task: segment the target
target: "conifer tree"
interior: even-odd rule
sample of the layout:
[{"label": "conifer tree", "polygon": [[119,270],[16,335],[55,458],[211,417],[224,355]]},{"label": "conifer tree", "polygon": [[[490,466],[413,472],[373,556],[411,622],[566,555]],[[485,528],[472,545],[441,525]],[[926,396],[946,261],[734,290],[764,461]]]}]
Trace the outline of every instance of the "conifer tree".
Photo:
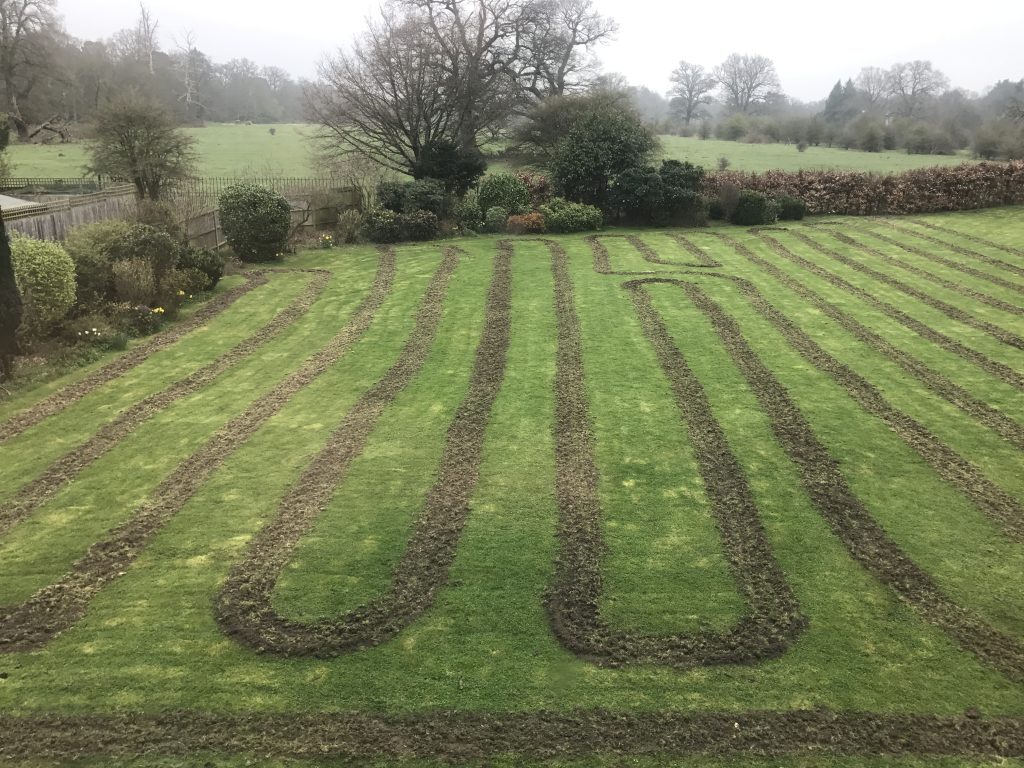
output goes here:
[{"label": "conifer tree", "polygon": [[16,282],[10,245],[0,210],[0,380],[5,380],[13,374],[14,357],[17,351],[16,332],[22,320],[22,301]]}]

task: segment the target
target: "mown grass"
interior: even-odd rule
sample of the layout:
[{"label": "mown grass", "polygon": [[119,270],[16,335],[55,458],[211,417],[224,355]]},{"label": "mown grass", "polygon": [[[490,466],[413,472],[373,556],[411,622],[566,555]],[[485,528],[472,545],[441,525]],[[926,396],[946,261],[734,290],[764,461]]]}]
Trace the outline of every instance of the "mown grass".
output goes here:
[{"label": "mown grass", "polygon": [[[717,168],[720,156],[728,158],[731,169],[751,171],[817,169],[857,170],[885,173],[938,165],[952,165],[973,160],[969,155],[909,155],[902,151],[866,152],[821,146],[808,148],[801,154],[793,144],[754,144],[661,135],[661,155],[667,159],[685,160],[710,169]],[[319,167],[310,152],[312,126],[300,124],[257,125],[209,124],[204,127],[183,129],[195,140],[199,161],[198,176],[285,176],[304,177],[318,175]],[[11,175],[17,177],[81,177],[88,160],[85,142],[71,144],[37,145],[12,144],[7,150],[12,167]],[[515,169],[506,161],[494,158],[490,163],[490,173]]]},{"label": "mown grass", "polygon": [[[235,712],[579,709],[725,711],[831,708],[840,711],[1024,714],[1024,689],[962,649],[896,598],[852,559],[810,500],[750,388],[705,317],[674,285],[649,285],[653,303],[700,382],[749,483],[776,556],[810,624],[782,657],[751,666],[601,668],[571,655],[554,640],[544,609],[556,548],[553,445],[555,321],[550,254],[541,242],[514,239],[512,329],[506,376],[489,423],[481,476],[449,579],[435,605],[396,638],[378,647],[331,659],[272,657],[242,648],[219,632],[211,602],[233,563],[354,402],[397,358],[441,251],[434,244],[399,247],[396,286],[363,340],[248,440],[160,532],[125,575],[102,590],[81,622],[39,652],[0,656],[0,711],[11,713],[193,710]],[[753,349],[789,392],[873,518],[951,597],[1018,641],[1024,638],[1024,553],[958,489],[804,358],[717,272],[747,278],[781,312],[1016,499],[1024,500],[1019,451],[873,350],[712,233],[684,233],[724,266],[686,274],[728,310]],[[605,539],[603,615],[614,628],[661,634],[728,628],[744,610],[721,550],[688,432],[619,277],[597,274],[583,237],[556,237],[569,255],[596,446]],[[436,470],[447,425],[464,395],[482,323],[497,238],[458,241],[465,251],[446,296],[440,331],[422,370],[385,413],[316,527],[300,546],[273,596],[277,610],[302,620],[337,616],[386,588]],[[155,416],[0,543],[0,604],[18,600],[57,577],[102,532],[121,520],[186,454],[336,333],[371,284],[375,249],[361,247],[302,253],[290,265],[328,267],[335,275],[324,297],[295,326],[205,389]],[[127,376],[0,447],[0,499],[91,433],[117,410],[222,353],[284,306],[308,278],[283,274]],[[745,246],[921,361],[1023,424],[1024,404],[1017,389],[923,339],[858,299],[777,255],[754,234],[728,229]],[[824,255],[786,230],[771,232],[785,247],[1018,371],[1024,369],[1024,354]],[[1021,317],[996,310],[889,266],[815,228],[792,224],[813,240],[1021,335]],[[927,219],[1010,246],[1024,242],[1021,208]],[[915,265],[1019,305],[1019,294],[877,242],[868,233],[881,224],[850,222],[841,231]],[[919,761],[816,759],[562,761],[559,765],[919,765]],[[651,265],[624,238],[606,240],[613,270],[672,272],[672,267]],[[664,258],[690,260],[664,232],[637,233]],[[0,407],[7,416],[58,386],[58,381]],[[951,759],[928,764],[973,766],[978,761]],[[1024,259],[990,248],[992,254],[1024,266]]]}]

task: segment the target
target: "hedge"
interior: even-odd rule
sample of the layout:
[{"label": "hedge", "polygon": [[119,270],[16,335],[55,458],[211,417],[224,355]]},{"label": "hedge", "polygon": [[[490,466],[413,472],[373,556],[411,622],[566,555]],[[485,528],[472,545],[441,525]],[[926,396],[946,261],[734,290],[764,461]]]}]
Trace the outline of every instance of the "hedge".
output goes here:
[{"label": "hedge", "polygon": [[743,189],[755,190],[777,198],[786,194],[804,200],[809,214],[849,215],[916,214],[1024,204],[1024,160],[1006,163],[981,163],[919,169],[891,175],[841,171],[769,171],[761,174],[738,171],[721,171],[707,174],[704,184],[704,193],[716,197],[721,184],[732,183]]}]

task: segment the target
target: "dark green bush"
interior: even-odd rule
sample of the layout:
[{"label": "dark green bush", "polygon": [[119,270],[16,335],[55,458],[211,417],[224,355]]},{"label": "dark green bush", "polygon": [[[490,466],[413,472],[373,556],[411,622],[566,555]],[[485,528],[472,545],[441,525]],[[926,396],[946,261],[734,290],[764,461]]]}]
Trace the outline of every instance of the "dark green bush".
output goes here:
[{"label": "dark green bush", "polygon": [[102,303],[113,298],[113,277],[112,266],[114,255],[122,250],[121,244],[131,226],[128,222],[120,220],[108,220],[76,227],[70,232],[64,244],[75,265],[75,277],[78,288],[76,301],[80,307],[95,308]]},{"label": "dark green bush", "polygon": [[211,289],[209,276],[203,271],[194,267],[184,267],[177,270],[181,280],[180,284],[180,288],[184,293],[186,297],[190,298],[199,293]]},{"label": "dark green bush", "polygon": [[777,199],[778,213],[778,219],[783,220],[802,220],[805,216],[807,212],[807,206],[803,201],[795,197],[786,195],[782,196]]},{"label": "dark green bush", "polygon": [[663,161],[658,171],[650,167],[638,167],[626,169],[617,178],[610,192],[610,200],[617,215],[631,224],[664,226],[673,225],[701,225],[707,222],[707,204],[700,194],[704,176],[703,168],[674,160]]},{"label": "dark green bush", "polygon": [[402,212],[408,214],[420,211],[429,211],[439,218],[444,215],[447,207],[447,194],[443,183],[437,179],[423,178],[405,184],[402,202]]},{"label": "dark green bush", "polygon": [[709,201],[708,215],[711,220],[724,220],[727,218],[723,204],[717,197]]},{"label": "dark green bush", "polygon": [[509,214],[508,210],[499,206],[493,206],[487,209],[484,220],[484,231],[491,233],[501,233],[505,231],[506,224]]},{"label": "dark green bush", "polygon": [[549,232],[560,233],[565,233],[596,230],[600,228],[603,221],[603,214],[596,206],[570,202],[562,198],[556,197],[550,200],[548,204],[541,206],[540,211],[544,217],[546,227]]},{"label": "dark green bush", "polygon": [[515,175],[503,173],[487,176],[481,181],[478,199],[481,210],[486,212],[495,207],[503,208],[509,214],[517,214],[525,212],[529,209],[530,201],[530,190],[524,181]]},{"label": "dark green bush", "polygon": [[394,181],[384,181],[378,184],[376,191],[376,207],[392,211],[396,213],[402,212],[404,206],[405,190],[405,184]]},{"label": "dark green bush", "polygon": [[388,208],[374,208],[366,212],[363,221],[362,236],[371,242],[378,243],[395,243],[402,239],[401,223],[399,218],[399,214]]},{"label": "dark green bush", "polygon": [[447,192],[461,196],[486,172],[487,164],[479,150],[474,147],[463,149],[453,141],[440,139],[430,143],[422,149],[419,160],[412,169],[414,178],[419,179],[430,178],[440,180]]},{"label": "dark green bush", "polygon": [[255,184],[244,183],[230,186],[220,196],[220,215],[226,239],[237,257],[246,262],[263,262],[280,258],[286,248],[290,229],[290,205],[280,194]]},{"label": "dark green bush", "polygon": [[198,270],[207,277],[206,286],[198,290],[212,290],[217,284],[223,275],[225,264],[224,258],[217,253],[204,249],[198,249],[190,247],[182,250],[179,254],[176,265],[178,269],[183,271],[191,269]]},{"label": "dark green bush", "polygon": [[476,232],[481,229],[483,222],[483,214],[480,207],[476,191],[470,191],[455,205],[454,214],[456,223],[461,230]]},{"label": "dark green bush", "polygon": [[768,225],[776,222],[778,215],[778,209],[774,201],[766,195],[752,190],[742,190],[739,195],[736,207],[729,221],[735,225],[749,226]]},{"label": "dark green bush", "polygon": [[433,212],[424,210],[398,215],[398,222],[402,240],[423,241],[436,239],[439,235],[440,230],[438,217]]}]

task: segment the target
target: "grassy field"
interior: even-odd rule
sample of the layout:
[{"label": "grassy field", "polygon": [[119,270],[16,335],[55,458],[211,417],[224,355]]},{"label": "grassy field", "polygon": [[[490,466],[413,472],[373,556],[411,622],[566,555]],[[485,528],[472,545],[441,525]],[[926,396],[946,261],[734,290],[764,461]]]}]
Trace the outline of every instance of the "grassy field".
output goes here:
[{"label": "grassy field", "polygon": [[[790,170],[827,168],[885,172],[894,172],[920,167],[955,164],[971,160],[968,156],[924,156],[893,152],[871,153],[822,147],[811,147],[801,154],[793,145],[773,144],[749,144],[662,135],[663,156],[700,164],[710,169],[717,168],[719,158],[725,155],[730,161],[730,169],[760,171],[772,169]],[[200,162],[199,174],[204,176],[269,175],[302,177],[316,175],[315,163],[310,156],[306,137],[312,129],[304,125],[275,125],[276,135],[269,134],[270,125],[209,124],[205,127],[185,129],[196,139]],[[68,145],[12,145],[8,151],[13,166],[12,175],[18,177],[77,177],[82,175],[86,160],[84,144]],[[511,170],[511,166],[504,161],[496,160],[491,163],[491,171]]]},{"label": "grassy field", "polygon": [[700,231],[615,230],[595,238],[499,239],[492,236],[377,251],[369,246],[300,253],[264,283],[238,283],[172,344],[141,343],[127,353],[0,403],[0,757],[42,766],[76,758],[87,765],[332,764],[363,758],[372,764],[809,766],[1024,765],[1024,416],[1024,209],[897,220],[818,220],[754,233],[722,226]]}]

